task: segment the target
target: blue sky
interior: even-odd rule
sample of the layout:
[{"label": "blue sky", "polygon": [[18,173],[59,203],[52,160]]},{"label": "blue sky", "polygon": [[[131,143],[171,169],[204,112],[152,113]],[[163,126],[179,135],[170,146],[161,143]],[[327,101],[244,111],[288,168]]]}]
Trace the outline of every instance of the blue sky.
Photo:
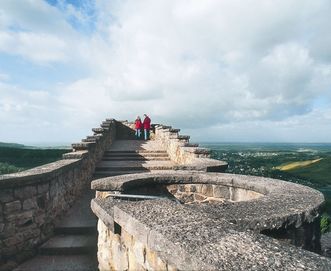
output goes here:
[{"label": "blue sky", "polygon": [[1,0],[0,9],[0,141],[24,143],[71,142],[78,141],[91,133],[90,129],[107,117],[114,117],[118,119],[134,119],[137,114],[149,113],[154,122],[172,125],[191,135],[193,141],[232,141],[331,142],[331,37],[328,32],[331,27],[331,2],[327,0],[272,0],[268,1],[252,0],[208,0],[204,1],[186,0],[115,0],[70,0]]}]

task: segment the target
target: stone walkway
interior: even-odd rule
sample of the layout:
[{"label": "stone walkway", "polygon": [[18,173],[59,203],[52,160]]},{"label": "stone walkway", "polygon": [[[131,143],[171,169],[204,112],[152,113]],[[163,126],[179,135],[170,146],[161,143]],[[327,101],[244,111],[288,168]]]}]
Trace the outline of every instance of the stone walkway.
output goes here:
[{"label": "stone walkway", "polygon": [[64,271],[68,270],[79,271],[97,270],[96,247],[97,247],[96,224],[96,218],[90,208],[90,202],[94,195],[91,191],[87,191],[83,196],[76,201],[72,208],[68,211],[60,222],[55,225],[54,236],[43,244],[38,250],[38,255],[20,265],[15,271],[33,271],[37,270],[54,271]]},{"label": "stone walkway", "polygon": [[154,141],[128,140],[119,140],[114,142],[110,149],[106,151],[102,160],[97,165],[95,173],[95,178],[120,175],[134,173],[148,172],[150,171],[171,170],[175,166],[174,162],[170,161],[169,157],[166,151],[158,142]]},{"label": "stone walkway", "polygon": [[[90,208],[90,202],[94,195],[91,191],[87,191],[72,207],[55,227],[55,235],[41,246],[38,250],[38,255],[17,267],[14,271],[33,271],[37,270],[54,271],[87,271],[98,270],[97,265],[96,252],[97,248],[96,225],[96,219]],[[155,141],[129,140],[118,140],[113,143],[110,149],[106,151],[102,160],[97,165],[94,176],[94,179],[102,177],[142,172],[147,172],[151,171],[155,172],[172,169],[175,164],[171,162],[165,149]]]}]

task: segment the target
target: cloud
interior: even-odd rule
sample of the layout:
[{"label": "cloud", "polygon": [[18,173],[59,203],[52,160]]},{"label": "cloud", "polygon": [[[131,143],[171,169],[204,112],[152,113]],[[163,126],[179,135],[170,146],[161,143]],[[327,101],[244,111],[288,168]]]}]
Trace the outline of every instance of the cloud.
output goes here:
[{"label": "cloud", "polygon": [[[190,1],[185,0],[97,1],[92,5],[87,0],[75,5],[62,0],[52,5],[40,0],[26,1],[18,6],[18,0],[6,0],[0,9],[0,51],[7,54],[14,54],[31,61],[32,65],[49,64],[55,66],[59,64],[83,67],[86,72],[83,76],[68,83],[52,86],[45,92],[51,97],[43,100],[46,105],[61,113],[55,123],[70,130],[70,123],[74,123],[77,132],[108,116],[124,119],[132,119],[138,114],[149,113],[155,122],[169,123],[198,135],[202,129],[222,133],[227,130],[238,133],[245,131],[248,138],[257,138],[256,127],[271,128],[273,124],[282,126],[292,119],[293,131],[300,128],[305,121],[324,123],[325,118],[319,118],[317,112],[326,117],[330,113],[324,108],[318,108],[319,104],[331,104],[331,50],[329,34],[331,2],[326,0],[257,1],[222,0]],[[45,113],[42,118],[50,124],[54,119]],[[35,91],[21,89],[20,94]],[[325,129],[324,133],[331,135],[330,129]],[[280,134],[290,130],[282,128]],[[18,99],[18,95],[13,95],[13,99]],[[23,111],[29,108],[22,105]]]}]

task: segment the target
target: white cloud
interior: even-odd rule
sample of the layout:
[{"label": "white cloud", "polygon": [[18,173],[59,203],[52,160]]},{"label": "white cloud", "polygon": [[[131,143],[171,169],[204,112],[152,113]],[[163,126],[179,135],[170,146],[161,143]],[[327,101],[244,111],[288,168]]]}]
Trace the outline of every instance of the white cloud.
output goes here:
[{"label": "white cloud", "polygon": [[0,50],[7,53],[20,55],[27,58],[32,61],[39,63],[44,63],[56,61],[64,61],[69,57],[66,53],[67,45],[63,40],[58,37],[52,35],[44,34],[46,33],[39,34],[23,32],[24,33],[9,33],[4,32],[0,34]]},{"label": "white cloud", "polygon": [[[227,129],[234,132],[245,131],[248,138],[256,137],[256,127],[270,127],[285,124],[294,118],[293,131],[307,121],[323,123],[326,118],[318,118],[315,100],[323,100],[327,105],[331,99],[331,49],[329,36],[331,3],[327,0],[305,0],[269,1],[249,0],[244,2],[237,0],[207,1],[169,0],[114,1],[100,0],[91,6],[76,7],[61,0],[55,8],[42,1],[26,1],[21,5],[8,0],[1,6],[0,21],[5,26],[0,28],[0,51],[16,54],[37,63],[52,63],[61,62],[84,67],[88,71],[86,77],[65,85],[51,86],[48,92],[52,99],[44,99],[45,103],[61,113],[62,121],[57,124],[70,130],[70,122],[83,129],[107,116],[131,119],[138,114],[149,113],[155,122],[163,122],[186,128],[209,129],[223,133]],[[92,31],[87,34],[74,27],[70,22],[72,18]],[[44,114],[43,119],[51,123],[52,118]],[[330,128],[326,128],[324,133],[331,134]],[[323,117],[329,111],[320,110]],[[281,128],[282,134],[291,129]],[[95,19],[91,30],[91,18]],[[88,9],[94,9],[89,14]]]}]

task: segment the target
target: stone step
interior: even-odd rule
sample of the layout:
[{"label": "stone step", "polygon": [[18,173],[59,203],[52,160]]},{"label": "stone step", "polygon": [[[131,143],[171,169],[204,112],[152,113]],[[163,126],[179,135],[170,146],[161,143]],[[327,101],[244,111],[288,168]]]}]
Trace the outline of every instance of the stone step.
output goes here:
[{"label": "stone step", "polygon": [[44,255],[68,255],[87,254],[96,251],[96,247],[97,241],[96,235],[56,235],[44,243],[39,249],[39,254]]},{"label": "stone step", "polygon": [[111,156],[109,157],[107,156],[102,158],[102,161],[170,161],[170,158],[167,156],[159,156],[161,157],[155,156],[156,157],[148,156],[127,156],[129,157],[122,156]]},{"label": "stone step", "polygon": [[96,230],[96,222],[88,226],[80,226],[82,225],[76,226],[65,226],[67,225],[62,226],[58,226],[54,229],[54,233],[62,235],[63,234],[75,235],[88,234],[95,234]]},{"label": "stone step", "polygon": [[129,171],[99,171],[94,173],[93,178],[96,179],[106,177],[116,176],[120,175],[133,174],[143,173],[150,172],[149,170],[133,170]]},{"label": "stone step", "polygon": [[34,271],[38,270],[45,271],[93,271],[98,270],[97,265],[97,261],[96,256],[84,255],[55,255],[53,256],[39,255],[25,262],[13,270],[16,271]]},{"label": "stone step", "polygon": [[117,157],[124,158],[146,158],[150,159],[159,158],[166,158],[170,157],[166,154],[152,154],[146,155],[132,154],[128,155],[124,154],[119,154],[121,155],[104,155],[103,158],[119,158]]},{"label": "stone step", "polygon": [[95,197],[93,191],[89,190],[82,195],[73,205],[68,211],[55,226],[54,230],[56,234],[75,234],[96,233],[96,228],[97,219],[96,217],[89,207],[91,199]]},{"label": "stone step", "polygon": [[153,160],[149,161],[101,161],[95,166],[100,167],[138,167],[136,166],[147,168],[155,166],[172,166],[175,164],[171,161],[156,161]]},{"label": "stone step", "polygon": [[151,170],[171,170],[175,168],[171,165],[152,165],[150,166],[104,166],[96,167],[95,172],[97,173],[100,171],[140,171],[145,172]]},{"label": "stone step", "polygon": [[167,151],[165,150],[108,150],[103,153],[108,154],[116,154],[120,153],[131,154],[145,154],[149,153],[162,154],[167,154]]},{"label": "stone step", "polygon": [[110,153],[106,152],[108,153],[104,153],[104,156],[110,156],[108,157],[119,156],[126,156],[124,157],[133,156],[143,156],[160,157],[165,157],[169,155],[166,153],[152,153],[154,152],[136,153],[135,152],[129,153],[122,152],[114,153]]}]

